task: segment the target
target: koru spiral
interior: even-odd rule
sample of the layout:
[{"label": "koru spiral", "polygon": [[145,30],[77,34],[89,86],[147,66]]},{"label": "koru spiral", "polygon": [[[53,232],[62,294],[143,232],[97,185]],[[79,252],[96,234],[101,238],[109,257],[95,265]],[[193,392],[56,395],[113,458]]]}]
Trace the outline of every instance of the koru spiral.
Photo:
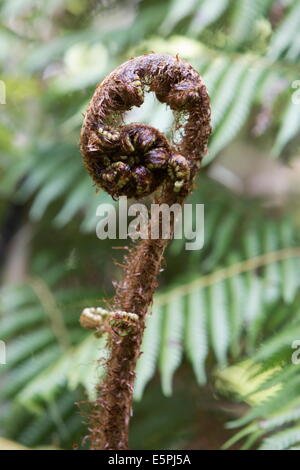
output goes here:
[{"label": "koru spiral", "polygon": [[[164,184],[172,191],[180,195],[187,195],[194,177],[207,150],[207,142],[211,131],[210,124],[210,106],[208,94],[199,74],[187,63],[177,57],[152,53],[128,60],[112,72],[97,88],[88,107],[81,132],[80,149],[84,159],[84,163],[96,185],[104,189],[114,198],[124,195],[137,199],[147,196]],[[171,143],[158,129],[145,124],[135,123],[124,125],[124,113],[133,107],[142,105],[145,91],[154,92],[158,100],[169,105],[175,115],[175,128],[180,138],[177,143]]]}]

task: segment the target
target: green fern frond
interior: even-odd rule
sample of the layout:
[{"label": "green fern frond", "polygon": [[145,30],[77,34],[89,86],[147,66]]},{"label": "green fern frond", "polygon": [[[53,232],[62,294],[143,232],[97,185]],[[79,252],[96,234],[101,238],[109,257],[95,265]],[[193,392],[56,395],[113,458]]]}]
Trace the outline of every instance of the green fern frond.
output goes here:
[{"label": "green fern frond", "polygon": [[178,367],[181,361],[182,355],[182,347],[184,316],[183,304],[182,299],[176,299],[166,305],[166,310],[163,317],[162,324],[161,340],[159,362],[159,367],[161,374],[162,386],[164,394],[167,396],[171,395],[172,391],[172,378],[175,371]]}]

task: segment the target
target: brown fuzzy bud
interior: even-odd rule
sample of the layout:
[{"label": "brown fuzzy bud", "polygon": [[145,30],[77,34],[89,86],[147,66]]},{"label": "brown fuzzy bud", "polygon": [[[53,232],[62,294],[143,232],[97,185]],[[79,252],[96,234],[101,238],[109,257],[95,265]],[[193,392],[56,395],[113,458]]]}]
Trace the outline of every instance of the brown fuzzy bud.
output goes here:
[{"label": "brown fuzzy bud", "polygon": [[[128,61],[111,73],[98,87],[90,103],[84,122],[81,135],[81,149],[86,167],[96,184],[101,187],[114,197],[124,195],[138,199],[149,195],[165,182],[176,193],[185,193],[199,166],[199,162],[207,150],[207,140],[210,133],[210,111],[208,95],[199,75],[190,65],[179,59],[167,55],[149,54]],[[181,111],[184,115],[182,129],[179,129],[183,141],[172,145],[162,133],[151,126],[143,124],[131,124],[117,127],[116,123],[122,122],[124,112],[134,106],[139,106],[143,103],[145,87],[154,92],[159,100],[166,103],[175,111]]]}]

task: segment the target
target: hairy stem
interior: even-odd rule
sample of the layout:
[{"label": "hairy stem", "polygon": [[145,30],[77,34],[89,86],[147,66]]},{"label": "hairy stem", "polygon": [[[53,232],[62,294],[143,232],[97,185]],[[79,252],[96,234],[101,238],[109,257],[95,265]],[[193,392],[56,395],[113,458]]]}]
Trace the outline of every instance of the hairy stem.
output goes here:
[{"label": "hairy stem", "polygon": [[[115,309],[121,308],[126,311],[139,313],[139,323],[130,334],[122,337],[115,334],[110,335],[109,346],[111,351],[107,366],[107,375],[105,381],[99,386],[99,397],[94,408],[90,438],[93,449],[107,449],[124,450],[128,449],[128,430],[131,414],[136,364],[141,352],[141,346],[145,324],[146,315],[152,302],[157,285],[157,279],[161,268],[164,251],[171,239],[160,239],[154,240],[149,238],[141,241],[133,248],[125,259],[124,277],[117,287],[113,305]],[[179,197],[174,197],[172,202],[169,198],[165,201],[170,204],[178,202]]]}]

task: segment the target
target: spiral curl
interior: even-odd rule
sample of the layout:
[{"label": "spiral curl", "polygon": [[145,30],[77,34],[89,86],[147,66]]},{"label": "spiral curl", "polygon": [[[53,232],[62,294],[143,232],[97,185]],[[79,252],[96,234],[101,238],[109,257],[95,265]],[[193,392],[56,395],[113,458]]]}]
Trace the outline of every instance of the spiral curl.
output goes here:
[{"label": "spiral curl", "polygon": [[[185,195],[189,190],[194,176],[207,149],[207,141],[211,131],[210,124],[210,108],[208,94],[199,74],[185,61],[166,55],[152,53],[127,61],[111,73],[97,88],[88,108],[82,128],[80,146],[86,168],[97,186],[102,188],[115,198],[123,195],[137,199],[150,195],[164,183],[175,193]],[[124,125],[124,113],[133,107],[142,105],[145,91],[155,92],[158,101],[168,104],[175,114],[175,127],[181,137],[178,143],[172,143],[157,129],[148,125],[136,123]]]}]

